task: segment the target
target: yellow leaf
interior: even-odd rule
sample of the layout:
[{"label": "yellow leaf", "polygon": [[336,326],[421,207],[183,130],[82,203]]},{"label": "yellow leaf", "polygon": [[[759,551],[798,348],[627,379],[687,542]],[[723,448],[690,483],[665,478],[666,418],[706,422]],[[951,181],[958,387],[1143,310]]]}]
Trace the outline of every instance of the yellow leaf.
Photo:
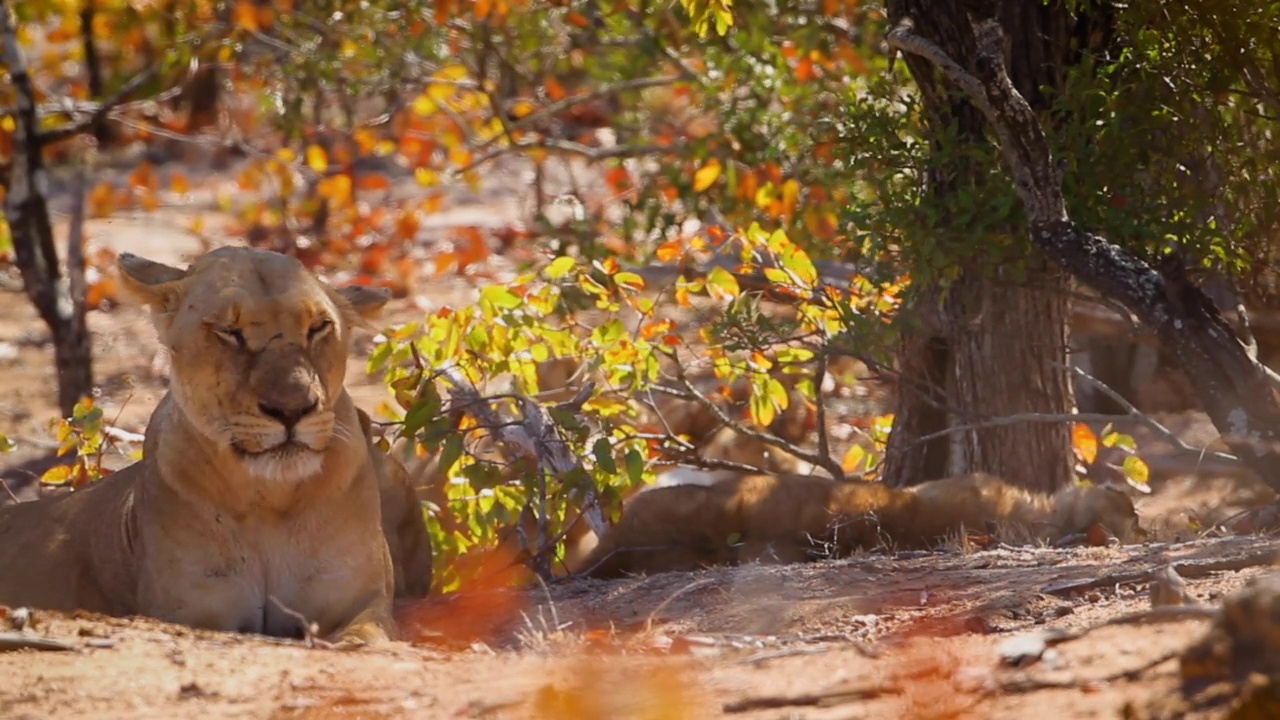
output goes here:
[{"label": "yellow leaf", "polygon": [[703,192],[712,186],[720,176],[722,172],[722,166],[718,159],[713,158],[695,173],[694,178],[693,188],[695,192]]},{"label": "yellow leaf", "polygon": [[440,178],[438,173],[428,168],[422,167],[415,168],[415,178],[420,185],[425,186],[431,186],[439,183]]},{"label": "yellow leaf", "polygon": [[1135,484],[1146,486],[1149,480],[1149,468],[1143,460],[1135,455],[1131,455],[1125,458],[1122,467],[1122,472],[1131,485]]},{"label": "yellow leaf", "polygon": [[554,280],[562,278],[566,275],[576,266],[577,262],[573,257],[563,256],[556,259],[549,264],[545,270],[547,277]]},{"label": "yellow leaf", "polygon": [[306,155],[306,162],[311,169],[318,173],[322,173],[327,171],[329,163],[325,150],[317,145],[312,145],[307,148]]},{"label": "yellow leaf", "polygon": [[716,266],[709,272],[706,280],[708,293],[716,299],[729,299],[736,298],[741,292],[739,285],[735,277],[722,267]]},{"label": "yellow leaf", "polygon": [[1091,464],[1096,460],[1098,449],[1098,441],[1096,435],[1089,426],[1083,423],[1074,423],[1072,430],[1072,440],[1073,446],[1086,464]]},{"label": "yellow leaf", "polygon": [[11,115],[5,115],[0,118],[0,130],[11,133],[16,130],[16,123],[15,118]]},{"label": "yellow leaf", "polygon": [[867,454],[864,448],[858,445],[852,445],[841,460],[841,467],[844,472],[849,473],[854,473],[863,462]]},{"label": "yellow leaf", "polygon": [[438,109],[438,105],[428,94],[424,93],[415,98],[411,105],[414,113],[420,116],[427,116],[435,113]]}]

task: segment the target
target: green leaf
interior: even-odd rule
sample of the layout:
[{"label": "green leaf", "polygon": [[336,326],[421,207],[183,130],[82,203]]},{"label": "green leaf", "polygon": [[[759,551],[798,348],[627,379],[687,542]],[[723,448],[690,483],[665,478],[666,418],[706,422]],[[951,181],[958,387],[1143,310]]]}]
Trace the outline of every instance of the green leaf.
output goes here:
[{"label": "green leaf", "polygon": [[612,475],[618,472],[616,461],[612,453],[612,446],[608,439],[601,437],[593,445],[592,452],[598,466],[605,472]]},{"label": "green leaf", "polygon": [[636,273],[624,271],[618,273],[614,276],[614,280],[619,286],[636,291],[643,290],[646,285],[642,277]]},{"label": "green leaf", "polygon": [[638,450],[632,448],[627,451],[625,455],[625,461],[629,478],[633,483],[638,484],[643,481],[644,469],[644,458]]},{"label": "green leaf", "polygon": [[440,472],[448,474],[460,458],[463,451],[463,445],[464,439],[462,433],[455,432],[449,435],[445,441],[441,453],[439,464]]}]

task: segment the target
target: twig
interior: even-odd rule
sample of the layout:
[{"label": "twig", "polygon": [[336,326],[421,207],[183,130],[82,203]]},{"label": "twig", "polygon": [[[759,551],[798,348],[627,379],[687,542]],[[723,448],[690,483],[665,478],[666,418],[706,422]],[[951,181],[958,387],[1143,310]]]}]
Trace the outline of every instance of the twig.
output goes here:
[{"label": "twig", "polygon": [[[89,112],[89,117],[72,125],[38,133],[35,140],[42,145],[52,144],[81,134],[88,131],[101,122],[133,93],[157,75],[164,66],[163,63],[152,63],[129,79],[109,97],[96,104],[77,103],[76,112]],[[220,23],[189,42],[195,45],[211,40],[224,30]]]},{"label": "twig", "polygon": [[704,578],[690,583],[677,590],[665,599],[651,612],[646,620],[645,627],[645,632],[651,631],[656,618],[666,607],[676,599],[688,593],[710,585],[715,581],[711,578]]},{"label": "twig", "polygon": [[318,625],[310,621],[302,614],[286,606],[273,594],[268,596],[269,601],[273,603],[279,610],[287,616],[297,621],[303,633],[303,641],[306,647],[311,648],[316,648],[318,640],[315,636],[318,631]]},{"label": "twig", "polygon": [[847,685],[827,691],[794,695],[775,695],[750,697],[722,704],[722,711],[727,714],[732,714],[791,707],[828,707],[860,701],[874,699],[888,695],[900,695],[905,690],[901,684],[893,682],[881,682],[855,686]]},{"label": "twig", "polygon": [[1083,685],[1101,683],[1109,683],[1121,680],[1133,680],[1150,670],[1178,656],[1183,652],[1182,647],[1162,653],[1156,657],[1136,667],[1095,678],[1073,678],[1069,680],[1047,680],[1031,678],[1022,678],[1005,681],[999,684],[996,692],[1006,694],[1022,694],[1044,690],[1059,689],[1076,689]]},{"label": "twig", "polygon": [[798,656],[807,656],[828,653],[836,648],[832,644],[814,647],[796,647],[757,653],[739,660],[738,664],[755,665],[772,660]]}]

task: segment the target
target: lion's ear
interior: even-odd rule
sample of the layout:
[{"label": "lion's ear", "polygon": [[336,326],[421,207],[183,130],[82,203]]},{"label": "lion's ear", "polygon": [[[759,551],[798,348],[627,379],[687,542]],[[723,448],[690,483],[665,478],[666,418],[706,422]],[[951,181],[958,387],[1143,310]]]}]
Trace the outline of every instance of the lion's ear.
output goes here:
[{"label": "lion's ear", "polygon": [[172,305],[177,296],[181,281],[187,276],[185,271],[129,253],[121,253],[116,261],[120,272],[121,286],[124,296],[139,304],[149,305],[157,311],[164,312],[173,311]]},{"label": "lion's ear", "polygon": [[372,321],[378,317],[382,309],[390,298],[390,292],[386,289],[355,285],[337,289],[336,293],[344,300],[346,305],[361,319],[365,321]]}]

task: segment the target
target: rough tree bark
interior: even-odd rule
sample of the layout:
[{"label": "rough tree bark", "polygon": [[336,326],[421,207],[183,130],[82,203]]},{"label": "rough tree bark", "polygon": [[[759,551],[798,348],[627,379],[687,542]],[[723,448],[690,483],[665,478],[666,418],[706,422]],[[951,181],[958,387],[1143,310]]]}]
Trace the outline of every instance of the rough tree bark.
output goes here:
[{"label": "rough tree bark", "polygon": [[93,385],[89,335],[85,319],[83,297],[78,302],[73,295],[70,279],[60,269],[47,202],[48,174],[42,162],[46,136],[41,133],[33,85],[23,53],[17,39],[16,24],[6,0],[0,0],[0,41],[3,45],[3,59],[9,70],[17,98],[14,138],[16,151],[11,165],[5,209],[12,236],[16,259],[23,277],[25,291],[51,332],[54,346],[60,412],[70,417],[76,403],[91,392]]},{"label": "rough tree bark", "polygon": [[[23,278],[26,293],[51,332],[54,347],[60,411],[70,417],[76,404],[93,390],[90,337],[85,320],[82,243],[83,238],[75,224],[82,208],[73,207],[73,231],[69,250],[67,275],[62,272],[54,241],[48,201],[49,175],[42,156],[46,147],[101,127],[113,109],[155,75],[161,66],[157,63],[138,73],[107,98],[103,98],[82,113],[84,118],[54,129],[42,130],[35,90],[23,50],[18,41],[16,20],[6,0],[0,0],[0,61],[8,70],[16,95],[14,142],[16,150],[10,167],[4,213],[10,227],[17,263]],[[82,202],[83,179],[77,179],[74,203]]]},{"label": "rough tree bark", "polygon": [[[926,333],[909,333],[901,349],[900,378],[894,428],[886,454],[884,480],[899,486],[975,470],[991,472],[1030,489],[1052,491],[1071,481],[1070,427],[1065,423],[1027,423],[970,429],[957,428],[1004,416],[1029,413],[1060,416],[1073,410],[1072,387],[1066,372],[1069,275],[1034,255],[1011,266],[990,267],[956,257],[961,274],[946,290],[927,284],[915,288],[912,305],[929,310]],[[1053,100],[1040,88],[1058,89],[1073,58],[1072,41],[1089,22],[1074,19],[1064,3],[1020,0],[998,4],[1000,17],[1014,39],[1015,83],[1041,111]],[[907,56],[906,61],[920,88],[934,151],[942,150],[939,138],[950,131],[963,144],[986,144],[984,117],[966,98],[953,92],[925,59]],[[897,0],[888,4],[891,18],[913,17],[918,33],[954,53],[973,43],[967,25],[956,24],[953,14],[935,11],[939,5],[958,6],[958,0]],[[984,182],[985,169],[970,163],[940,161],[927,173],[928,203],[945,209],[954,190]],[[940,229],[953,237],[968,232],[964,226]]]},{"label": "rough tree bark", "polygon": [[[80,11],[81,37],[88,88],[90,97],[101,100],[105,95],[105,82],[103,76],[102,65],[94,32],[95,19],[97,12],[97,0],[83,0]],[[103,118],[92,127],[93,134],[100,146],[105,147],[113,142],[115,135],[114,129]]]},{"label": "rough tree bark", "polygon": [[1208,296],[1188,279],[1180,259],[1171,255],[1158,271],[1121,247],[1076,225],[1069,215],[1061,185],[1061,174],[1051,155],[1040,120],[1011,80],[1005,64],[1006,40],[997,21],[987,17],[974,26],[963,9],[950,2],[929,4],[928,13],[955,30],[954,42],[946,48],[901,21],[888,35],[890,45],[929,63],[981,110],[993,130],[1027,215],[1032,243],[1061,267],[1108,298],[1121,302],[1155,332],[1163,346],[1172,353],[1195,387],[1201,403],[1230,450],[1274,489],[1280,490],[1280,400],[1267,370],[1252,358]]}]

